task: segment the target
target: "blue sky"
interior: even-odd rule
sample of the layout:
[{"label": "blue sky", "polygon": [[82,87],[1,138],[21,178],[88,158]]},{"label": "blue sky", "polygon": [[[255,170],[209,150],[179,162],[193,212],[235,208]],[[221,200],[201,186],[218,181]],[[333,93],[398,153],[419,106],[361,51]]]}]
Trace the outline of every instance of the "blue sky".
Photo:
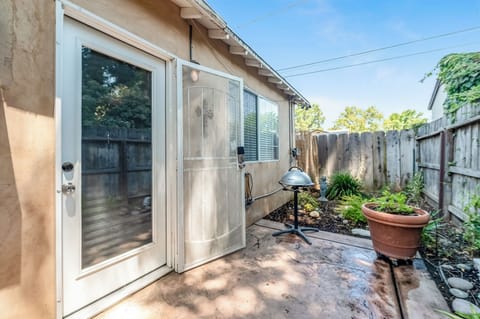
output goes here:
[{"label": "blue sky", "polygon": [[[235,32],[273,67],[277,69],[313,62],[465,29],[480,26],[480,0],[382,0],[241,0],[207,0]],[[354,105],[363,108],[374,105],[386,116],[407,109],[415,109],[430,117],[427,107],[433,88],[435,80],[432,76],[420,84],[425,73],[432,71],[439,60],[448,53],[480,51],[480,28],[475,30],[395,48],[320,64],[311,67],[279,72],[312,103],[318,103],[327,117],[327,129],[346,106]],[[361,66],[294,77],[288,75],[354,64],[437,49],[444,49],[435,52]]]}]

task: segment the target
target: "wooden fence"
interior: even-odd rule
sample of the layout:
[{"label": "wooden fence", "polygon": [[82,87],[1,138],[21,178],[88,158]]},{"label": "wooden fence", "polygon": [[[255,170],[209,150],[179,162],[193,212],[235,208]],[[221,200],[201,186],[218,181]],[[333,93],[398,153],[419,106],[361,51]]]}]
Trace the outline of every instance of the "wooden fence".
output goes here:
[{"label": "wooden fence", "polygon": [[457,111],[455,123],[451,123],[445,118],[429,123],[418,130],[417,139],[417,159],[418,167],[424,172],[425,194],[427,198],[441,209],[445,215],[452,214],[462,220],[467,218],[464,208],[474,194],[480,192],[480,106],[467,105]]},{"label": "wooden fence", "polygon": [[82,263],[84,267],[92,265],[152,241],[151,226],[152,156],[151,129],[138,129],[91,127],[84,127],[82,139]]},{"label": "wooden fence", "polygon": [[321,175],[329,177],[336,171],[347,171],[362,181],[367,190],[377,190],[384,186],[390,186],[396,189],[401,189],[406,185],[416,171],[422,171],[424,179],[424,195],[434,206],[439,208],[447,217],[451,214],[462,220],[466,220],[465,207],[473,195],[480,193],[480,106],[466,105],[457,111],[455,123],[453,123],[445,118],[429,123],[419,128],[416,133],[412,130],[379,132],[353,133],[299,133],[296,139],[297,147],[300,151],[298,163],[312,178],[317,184]]},{"label": "wooden fence", "polygon": [[415,170],[415,136],[412,130],[399,131],[352,133],[301,133],[297,135],[296,140],[297,148],[301,149],[298,164],[318,183],[319,177],[324,175],[329,177],[336,171],[347,171],[362,181],[365,189],[370,190],[377,190],[388,184],[398,189],[405,186],[412,176]]}]

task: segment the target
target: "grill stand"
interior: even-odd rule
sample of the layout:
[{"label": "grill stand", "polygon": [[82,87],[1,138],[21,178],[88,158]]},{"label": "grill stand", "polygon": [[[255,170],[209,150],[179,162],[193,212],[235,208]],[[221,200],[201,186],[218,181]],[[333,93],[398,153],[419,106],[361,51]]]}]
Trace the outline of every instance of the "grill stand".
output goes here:
[{"label": "grill stand", "polygon": [[285,226],[289,228],[290,229],[275,232],[271,235],[276,237],[277,236],[283,234],[290,233],[296,235],[300,237],[307,243],[310,245],[313,243],[304,235],[303,231],[313,231],[318,232],[319,230],[318,228],[310,227],[300,227],[298,224],[298,197],[299,187],[292,187],[292,189],[294,193],[294,225],[286,223]]}]

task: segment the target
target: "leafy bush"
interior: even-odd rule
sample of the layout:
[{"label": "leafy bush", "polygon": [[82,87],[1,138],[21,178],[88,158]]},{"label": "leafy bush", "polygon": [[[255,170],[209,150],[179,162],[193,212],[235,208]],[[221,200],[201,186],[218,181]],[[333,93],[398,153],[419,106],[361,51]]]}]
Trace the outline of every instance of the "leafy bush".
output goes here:
[{"label": "leafy bush", "polygon": [[423,173],[418,171],[408,183],[406,186],[404,191],[407,196],[407,201],[409,204],[416,205],[420,205],[422,201],[422,194],[424,187],[424,182]]},{"label": "leafy bush", "polygon": [[349,220],[355,224],[362,223],[367,223],[367,219],[363,214],[361,208],[364,203],[371,201],[371,198],[366,198],[360,195],[348,195],[350,196],[345,196],[340,200],[339,204],[335,210],[340,213],[344,219]]},{"label": "leafy bush", "polygon": [[480,195],[476,194],[470,199],[468,204],[466,205],[465,210],[468,216],[467,221],[464,222],[463,226],[465,230],[463,236],[464,240],[470,245],[470,249],[472,253],[480,250]]},{"label": "leafy bush", "polygon": [[308,192],[300,192],[298,195],[298,199],[299,205],[305,209],[307,212],[308,210],[306,209],[310,209],[310,211],[312,211],[319,207],[319,204],[316,198]]},{"label": "leafy bush", "polygon": [[350,173],[346,172],[338,172],[333,174],[331,178],[327,189],[326,196],[329,200],[337,199],[346,196],[356,195],[360,195],[361,184],[359,180],[353,177]]},{"label": "leafy bush", "polygon": [[411,215],[415,212],[413,208],[407,204],[407,198],[406,194],[401,192],[393,193],[387,190],[382,191],[382,196],[378,197],[373,200],[376,204],[375,209],[376,210],[392,214],[407,215]]}]

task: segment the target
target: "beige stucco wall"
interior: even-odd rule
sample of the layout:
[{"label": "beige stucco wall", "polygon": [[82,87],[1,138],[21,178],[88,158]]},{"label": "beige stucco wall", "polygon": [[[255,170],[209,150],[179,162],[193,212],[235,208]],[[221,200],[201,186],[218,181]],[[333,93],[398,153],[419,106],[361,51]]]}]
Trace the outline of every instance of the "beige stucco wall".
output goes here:
[{"label": "beige stucco wall", "polygon": [[54,136],[55,132],[54,117],[54,1],[31,1],[5,0],[0,2],[0,201],[0,318],[53,318],[55,313],[54,228]]},{"label": "beige stucco wall", "polygon": [[[265,77],[259,76],[256,68],[246,66],[243,57],[230,54],[227,45],[221,41],[209,39],[206,31],[199,23],[193,23],[193,59],[205,66],[244,78],[244,85],[255,93],[265,97],[279,104],[280,136],[280,161],[248,164],[245,171],[252,173],[254,183],[253,196],[270,192],[278,188],[278,181],[289,166],[289,148],[288,101],[274,85],[267,82]],[[183,59],[189,60],[189,23],[180,17],[180,9],[169,1],[147,0],[138,1],[124,0],[116,0],[114,7],[109,0],[74,0],[73,2],[119,26],[139,36],[173,54]],[[282,192],[256,202],[247,210],[247,223],[251,224],[272,210],[280,206],[290,198],[292,194]]]}]

